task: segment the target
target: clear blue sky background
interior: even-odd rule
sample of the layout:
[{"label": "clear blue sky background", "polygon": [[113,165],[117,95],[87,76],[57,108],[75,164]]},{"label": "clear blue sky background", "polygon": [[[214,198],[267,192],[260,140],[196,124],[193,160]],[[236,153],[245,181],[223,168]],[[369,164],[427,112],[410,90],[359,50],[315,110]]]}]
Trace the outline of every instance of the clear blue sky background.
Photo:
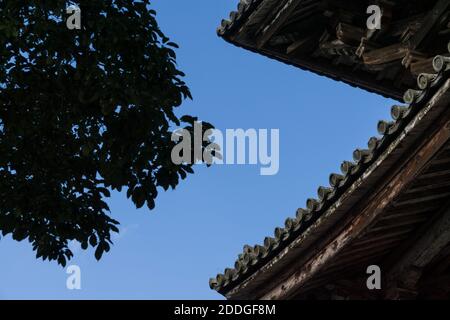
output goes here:
[{"label": "clear blue sky background", "polygon": [[351,159],[355,147],[365,147],[369,138],[376,134],[376,120],[389,118],[391,101],[332,80],[309,73],[234,47],[216,36],[216,28],[223,17],[236,8],[238,0],[155,0],[153,7],[158,11],[158,20],[164,32],[182,47],[178,51],[179,66],[187,75],[186,79],[193,93],[194,101],[187,101],[181,108],[182,113],[194,114],[223,130],[230,128],[276,128],[280,130],[280,172],[274,176],[259,176],[259,166],[219,166],[208,168],[197,166],[195,175],[191,175],[174,191],[159,194],[155,211],[151,212],[146,209],[136,210],[123,194],[114,194],[110,202],[113,217],[121,221],[121,234],[115,240],[115,247],[98,263],[90,251],[77,250],[72,263],[80,266],[82,273],[82,289],[70,291],[66,287],[66,274],[64,269],[53,263],[37,261],[28,242],[16,243],[9,237],[0,239],[0,299],[219,299],[223,297],[209,289],[208,279],[232,264],[243,245],[259,243],[289,216],[294,216],[297,207],[304,207],[307,197],[315,197],[318,186],[327,185],[330,172],[338,172],[342,160]]}]

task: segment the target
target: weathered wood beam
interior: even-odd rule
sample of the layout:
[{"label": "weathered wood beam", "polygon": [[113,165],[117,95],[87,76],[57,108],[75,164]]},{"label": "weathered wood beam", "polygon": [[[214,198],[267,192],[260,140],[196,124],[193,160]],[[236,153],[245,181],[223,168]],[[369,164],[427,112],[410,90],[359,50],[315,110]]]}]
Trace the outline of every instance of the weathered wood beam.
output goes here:
[{"label": "weathered wood beam", "polygon": [[339,263],[333,264],[333,266],[322,270],[322,272],[316,277],[321,278],[327,278],[329,282],[341,277],[345,271],[365,270],[368,266],[377,262],[391,249],[397,245],[393,243],[386,246],[373,249],[372,252],[368,251],[360,253],[355,253],[354,257],[349,256],[339,259]]},{"label": "weathered wood beam", "polygon": [[379,48],[379,44],[378,46],[375,42],[369,40],[367,35],[366,35],[361,38],[361,39],[357,49],[356,50],[356,55],[361,58],[363,54],[367,51],[371,51]]},{"label": "weathered wood beam", "polygon": [[432,178],[436,178],[444,176],[448,176],[446,175],[450,174],[450,169],[446,169],[448,170],[442,170],[434,172],[424,173],[426,174],[421,175],[420,179]]},{"label": "weathered wood beam", "polygon": [[[394,203],[390,209],[389,214],[393,212],[398,213],[415,212],[420,213],[424,213],[432,211],[435,211],[435,209],[439,209],[439,203],[438,203],[434,201],[429,201],[431,202],[424,202],[417,204],[413,206],[408,205],[404,205],[400,206]],[[415,181],[414,185],[420,180],[420,184],[422,181],[419,176]],[[432,181],[435,182],[435,180]]]},{"label": "weathered wood beam", "polygon": [[412,63],[415,63],[426,60],[427,56],[419,52],[414,51],[412,50],[408,50],[404,57],[402,61],[402,65],[406,68],[409,68]]},{"label": "weathered wood beam", "polygon": [[390,245],[392,245],[398,242],[400,238],[388,238],[390,239],[385,239],[381,241],[373,242],[365,243],[367,244],[356,245],[349,249],[339,257],[339,261],[338,266],[346,259],[344,258],[349,258],[348,261],[354,261],[355,254],[361,253],[370,255],[377,250],[384,251],[386,252],[386,248]]},{"label": "weathered wood beam", "polygon": [[395,266],[391,268],[390,273],[392,275],[401,273],[403,269],[409,268],[411,266],[418,268],[423,268],[427,266],[446,246],[450,244],[450,207],[446,207],[441,213],[437,219],[433,222],[431,226],[420,232],[421,238],[411,241],[410,245],[412,245],[408,251],[403,251],[403,255],[398,255],[401,253],[397,251],[397,257],[402,256]]},{"label": "weathered wood beam", "polygon": [[410,64],[410,70],[413,75],[417,76],[422,73],[426,73],[430,74],[435,72],[433,66],[433,59],[435,58],[429,58],[415,62]]},{"label": "weathered wood beam", "polygon": [[379,233],[379,235],[375,235],[375,236],[371,235],[370,238],[364,240],[358,241],[358,245],[361,245],[374,242],[383,241],[387,239],[397,238],[401,238],[406,237],[406,235],[416,228],[413,226],[407,226],[409,227],[399,229],[398,231],[392,232],[388,234],[383,233]]},{"label": "weathered wood beam", "polygon": [[[290,17],[286,20],[285,24],[288,25],[293,25],[296,23],[306,19],[306,20],[319,13],[321,9],[320,4],[320,2],[315,0],[303,0],[302,5],[302,6],[293,11]],[[320,15],[315,17],[321,17],[321,15]]]},{"label": "weathered wood beam", "polygon": [[446,0],[439,0],[434,7],[426,16],[422,25],[416,34],[412,38],[410,42],[410,49],[414,50],[419,47],[426,38],[429,37],[429,34],[432,30],[440,21],[445,12],[450,8],[450,1]]},{"label": "weathered wood beam", "polygon": [[448,164],[446,165],[450,166],[450,157],[446,156],[441,156],[439,160],[433,161],[432,165],[437,165]]},{"label": "weathered wood beam", "polygon": [[425,15],[425,13],[420,13],[420,14],[413,16],[408,17],[401,20],[393,21],[390,26],[388,32],[387,32],[390,36],[395,37],[406,36],[404,35],[408,32],[413,31],[417,32],[417,31],[420,27]]},{"label": "weathered wood beam", "polygon": [[314,33],[304,38],[297,40],[287,47],[286,52],[289,55],[295,55],[297,52],[305,50],[310,48],[313,43],[314,45],[316,38],[323,32],[314,32]]},{"label": "weathered wood beam", "polygon": [[438,172],[447,171],[450,167],[448,164],[448,161],[441,163],[443,162],[435,161],[431,162],[424,172],[424,176],[425,175],[429,173],[434,173]]},{"label": "weathered wood beam", "polygon": [[354,15],[366,16],[366,12],[367,6],[364,2],[365,1],[359,1],[337,0],[324,0],[323,2],[323,6],[331,11],[340,11],[338,10],[345,11],[351,13]]},{"label": "weathered wood beam", "polygon": [[358,278],[356,279],[345,279],[337,281],[331,291],[339,296],[343,296],[349,299],[355,299],[359,300],[363,299],[366,300],[370,299],[374,299],[373,292],[368,292],[366,285],[366,278]]},{"label": "weathered wood beam", "polygon": [[[420,180],[419,178],[420,184],[426,185],[428,184],[432,184],[436,182],[436,177],[432,177],[422,178],[421,176]],[[444,179],[450,180],[450,173],[446,173],[448,174],[444,174],[440,176],[439,175],[439,180],[446,180]]]},{"label": "weathered wood beam", "polygon": [[373,76],[363,71],[356,70],[352,73],[345,72],[339,67],[331,66],[327,63],[325,61],[316,59],[318,57],[313,54],[309,57],[293,57],[281,52],[275,52],[262,49],[262,52],[270,56],[275,57],[283,61],[287,61],[293,65],[300,66],[333,78],[340,78],[341,81],[364,87],[376,91],[381,94],[401,100],[404,92],[404,90],[397,90],[389,86],[385,83],[376,81]]},{"label": "weathered wood beam", "polygon": [[307,38],[301,39],[296,41],[287,47],[286,52],[289,56],[290,55],[300,50],[305,47],[305,45],[309,42],[310,38],[309,37]]},{"label": "weathered wood beam", "polygon": [[287,0],[285,4],[270,23],[262,30],[261,35],[257,38],[256,43],[256,48],[261,49],[267,42],[283,25],[292,13],[296,8],[303,0]]},{"label": "weathered wood beam", "polygon": [[411,199],[403,200],[396,202],[396,205],[410,205],[419,203],[427,201],[436,201],[440,199],[448,199],[450,196],[450,192],[446,192],[444,193],[439,193],[430,195],[426,195],[413,197]]},{"label": "weathered wood beam", "polygon": [[394,223],[391,223],[378,226],[378,225],[371,229],[370,230],[370,231],[375,232],[381,231],[386,232],[388,232],[388,230],[397,229],[401,227],[409,226],[414,225],[420,222],[426,221],[426,217],[422,216],[418,216],[416,217],[407,219],[407,220]]},{"label": "weathered wood beam", "polygon": [[417,209],[413,208],[415,209],[410,209],[406,211],[399,211],[401,212],[396,211],[392,211],[393,213],[388,214],[382,217],[380,220],[381,221],[391,220],[404,218],[405,217],[409,217],[426,214],[430,211],[429,210],[421,208]]},{"label": "weathered wood beam", "polygon": [[408,52],[408,48],[403,44],[399,43],[400,44],[395,44],[390,46],[378,49],[365,53],[362,55],[364,63],[368,65],[376,65],[383,64],[394,61],[398,60],[403,59]]},{"label": "weathered wood beam", "polygon": [[301,268],[290,275],[287,279],[270,290],[264,293],[261,299],[266,300],[282,299],[292,294],[300,288],[315,274],[329,263],[345,248],[352,243],[353,239],[363,235],[369,225],[382,215],[391,204],[406,188],[417,176],[422,168],[429,162],[450,138],[450,122],[447,117],[438,128],[419,148],[415,149],[412,155],[406,159],[404,164],[401,164],[401,169],[385,182],[386,183],[379,187],[374,195],[356,217],[335,237],[326,246],[322,248],[311,258],[304,263]]},{"label": "weathered wood beam", "polygon": [[361,38],[365,35],[365,30],[364,30],[360,28],[349,24],[343,23],[339,23],[336,28],[336,35],[338,39],[347,44],[352,45],[357,45],[361,42]]},{"label": "weathered wood beam", "polygon": [[444,187],[449,187],[450,189],[450,181],[444,181],[442,182],[425,185],[418,186],[410,189],[407,192],[407,194],[411,194],[417,192],[421,192],[428,191],[441,188]]},{"label": "weathered wood beam", "polygon": [[[387,261],[387,265],[392,264],[386,276],[386,283],[395,285],[411,290],[415,290],[424,268],[437,256],[438,256],[445,247],[450,244],[450,206],[448,205],[436,216],[434,220],[419,232],[417,232],[417,236],[410,239],[390,255]],[[415,273],[416,277],[411,277],[411,272]]]}]

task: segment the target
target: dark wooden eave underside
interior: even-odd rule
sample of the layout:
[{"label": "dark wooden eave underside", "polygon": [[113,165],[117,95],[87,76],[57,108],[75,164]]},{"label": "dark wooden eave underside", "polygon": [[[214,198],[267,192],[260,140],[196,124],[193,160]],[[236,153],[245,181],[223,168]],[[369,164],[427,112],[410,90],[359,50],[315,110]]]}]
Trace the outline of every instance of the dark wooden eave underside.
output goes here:
[{"label": "dark wooden eave underside", "polygon": [[385,11],[381,31],[372,32],[366,31],[367,6],[375,1],[311,0],[242,0],[237,11],[232,13],[229,20],[224,20],[217,33],[232,44],[300,68],[388,97],[400,100],[405,90],[413,86],[416,76],[423,72],[430,73],[430,59],[436,55],[446,53],[445,40],[450,37],[448,21],[450,6],[448,0],[418,0],[376,1]]}]

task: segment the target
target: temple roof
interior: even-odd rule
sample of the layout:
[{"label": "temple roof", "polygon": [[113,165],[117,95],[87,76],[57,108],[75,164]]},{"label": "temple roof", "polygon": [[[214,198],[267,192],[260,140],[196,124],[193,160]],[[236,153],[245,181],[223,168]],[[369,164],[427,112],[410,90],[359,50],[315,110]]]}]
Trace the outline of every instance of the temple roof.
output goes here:
[{"label": "temple roof", "polygon": [[[343,216],[363,197],[367,196],[367,193],[382,176],[396,164],[407,146],[413,144],[412,139],[430,123],[420,123],[425,121],[426,114],[430,114],[437,95],[442,96],[442,92],[447,92],[449,84],[450,60],[447,53],[432,58],[431,67],[435,72],[420,74],[416,80],[415,89],[408,89],[404,95],[405,105],[394,105],[391,110],[392,120],[378,122],[379,137],[370,137],[367,148],[354,150],[354,161],[344,161],[341,165],[341,173],[331,173],[330,178],[330,186],[322,186],[318,188],[318,196],[307,200],[305,208],[298,209],[295,217],[287,218],[284,227],[275,228],[274,236],[265,238],[262,244],[253,246],[245,245],[233,268],[228,268],[221,274],[210,280],[211,288],[230,298],[241,298],[245,296],[238,292],[246,287],[251,286],[251,282],[267,280],[267,276],[261,276],[262,272],[269,273],[272,277],[275,271],[283,267],[283,260],[291,259],[293,250],[296,256],[315,242],[332,223],[336,223]],[[246,12],[245,8],[240,7],[241,15]],[[450,42],[446,48],[450,53]],[[439,114],[435,111],[434,120]],[[234,22],[240,17],[234,17]]]}]

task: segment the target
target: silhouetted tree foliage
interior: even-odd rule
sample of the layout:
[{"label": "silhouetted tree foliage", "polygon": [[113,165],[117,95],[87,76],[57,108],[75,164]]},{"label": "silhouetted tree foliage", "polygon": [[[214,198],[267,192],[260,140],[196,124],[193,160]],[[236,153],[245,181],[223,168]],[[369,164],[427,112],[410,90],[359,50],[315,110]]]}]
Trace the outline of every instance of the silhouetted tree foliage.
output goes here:
[{"label": "silhouetted tree foliage", "polygon": [[[127,195],[139,208],[146,204],[150,209],[154,208],[159,187],[166,189],[176,187],[180,179],[193,172],[190,164],[174,165],[171,160],[171,151],[174,145],[171,138],[173,128],[180,125],[192,130],[192,125],[196,118],[189,116],[177,117],[173,110],[186,98],[191,98],[189,89],[182,80],[183,74],[177,69],[174,49],[178,46],[170,41],[159,28],[149,1],[87,0],[77,3],[81,9],[81,30],[69,30],[66,26],[66,8],[72,3],[60,0],[0,0],[0,229],[3,235],[11,234],[16,241],[28,239],[40,258],[58,261],[63,267],[73,255],[68,246],[70,240],[80,241],[82,248],[94,247],[97,260],[110,249],[112,232],[118,232],[118,222],[108,215],[109,209],[104,200],[111,195],[109,190],[127,190]],[[204,123],[204,130],[212,126]]]}]

